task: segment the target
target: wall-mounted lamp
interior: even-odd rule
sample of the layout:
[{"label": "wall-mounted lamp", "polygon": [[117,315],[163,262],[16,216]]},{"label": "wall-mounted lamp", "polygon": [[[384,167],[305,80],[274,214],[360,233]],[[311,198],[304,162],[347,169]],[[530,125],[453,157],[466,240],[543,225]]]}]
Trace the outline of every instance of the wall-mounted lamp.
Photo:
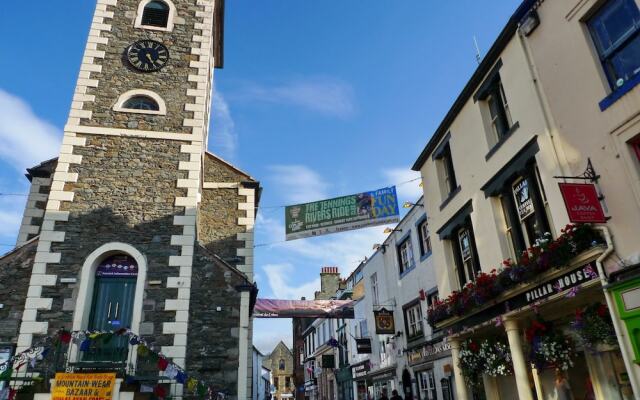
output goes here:
[{"label": "wall-mounted lamp", "polygon": [[391,228],[387,227],[384,231],[385,234],[389,234],[393,232],[402,232],[402,229]]},{"label": "wall-mounted lamp", "polygon": [[415,203],[407,201],[405,201],[402,207],[405,208],[411,208],[415,206],[419,206],[423,207],[425,206],[421,203]]},{"label": "wall-mounted lamp", "polygon": [[382,251],[382,253],[386,253],[386,249],[388,245],[386,244],[374,244],[373,246],[373,250],[377,250],[381,249]]},{"label": "wall-mounted lamp", "polygon": [[531,9],[520,22],[519,30],[524,36],[528,36],[537,28],[540,23],[540,19],[536,9]]},{"label": "wall-mounted lamp", "polygon": [[420,181],[419,187],[422,187],[420,188],[424,187],[424,185],[423,181]]}]

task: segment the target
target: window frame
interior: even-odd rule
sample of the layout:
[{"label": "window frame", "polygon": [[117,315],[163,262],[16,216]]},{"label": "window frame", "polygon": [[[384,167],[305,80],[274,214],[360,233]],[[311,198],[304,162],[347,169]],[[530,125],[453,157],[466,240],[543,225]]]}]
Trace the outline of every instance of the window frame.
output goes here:
[{"label": "window frame", "polygon": [[[176,8],[174,4],[171,0],[143,0],[139,3],[138,7],[136,19],[134,24],[134,28],[140,29],[161,31],[165,32],[169,32],[173,31],[175,23],[174,19],[177,13]],[[166,4],[169,8],[169,13],[167,21],[167,26],[163,27],[150,25],[146,25],[142,24],[143,17],[146,6],[153,1],[160,1]]]},{"label": "window frame", "polygon": [[424,318],[420,301],[417,299],[403,306],[403,313],[407,342],[411,342],[423,338],[425,334]]},{"label": "window frame", "polygon": [[372,289],[372,303],[374,306],[380,304],[379,295],[378,285],[377,274],[375,271],[370,277],[370,282]]},{"label": "window frame", "polygon": [[428,226],[428,222],[426,218],[422,219],[424,220],[419,221],[418,226],[418,232],[420,249],[421,261],[429,257],[432,253],[432,247],[429,229]]},{"label": "window frame", "polygon": [[[460,289],[462,289],[468,282],[475,281],[476,276],[481,270],[479,259],[476,246],[474,232],[470,217],[466,217],[464,223],[457,227],[451,238],[453,252]],[[464,257],[462,245],[460,241],[462,231],[467,231],[469,239],[469,248],[470,257]],[[465,261],[469,263],[471,264],[465,264]],[[470,271],[467,267],[470,266]]]},{"label": "window frame", "polygon": [[410,232],[406,237],[402,239],[396,247],[397,251],[399,267],[399,273],[401,277],[405,275],[410,271],[415,268],[415,256],[413,251],[413,247]]},{"label": "window frame", "polygon": [[[632,45],[634,41],[640,41],[640,10],[637,4],[634,0],[607,0],[584,21],[590,36],[597,56],[603,71],[611,90],[614,92],[621,89],[626,83],[633,80],[640,75],[640,64],[631,76],[627,78],[619,77],[615,79],[617,72],[612,64],[614,57]],[[615,42],[610,44],[608,48],[604,49],[601,45],[603,41],[599,35],[596,25],[599,17],[602,17],[609,7],[614,7],[615,2],[619,2],[621,7],[628,6],[635,7],[637,14],[635,16],[638,20],[633,27]],[[624,79],[619,85],[618,81],[621,79]]]},{"label": "window frame", "polygon": [[[544,236],[547,232],[551,233],[551,220],[549,215],[548,204],[545,191],[540,178],[539,170],[535,161],[530,161],[524,170],[505,182],[505,186],[500,196],[501,206],[506,225],[505,236],[512,256],[519,257],[527,248],[532,246],[536,240]],[[525,216],[521,216],[518,210],[517,201],[513,188],[525,180],[527,181],[527,188],[531,202],[533,211]],[[539,236],[535,236],[535,233],[531,224],[539,224],[542,231]]]},{"label": "window frame", "polygon": [[[165,101],[156,93],[152,91],[144,89],[133,89],[120,95],[113,107],[114,111],[118,112],[135,114],[158,115],[163,116],[167,114],[167,109]],[[158,106],[158,110],[142,110],[126,108],[125,107],[126,102],[136,97],[141,97],[141,96],[150,98],[155,101]]]}]

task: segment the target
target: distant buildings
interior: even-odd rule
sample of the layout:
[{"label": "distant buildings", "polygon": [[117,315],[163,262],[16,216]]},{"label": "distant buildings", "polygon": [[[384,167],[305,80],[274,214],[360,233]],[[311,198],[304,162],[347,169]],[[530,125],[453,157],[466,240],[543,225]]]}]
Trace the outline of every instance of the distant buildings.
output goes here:
[{"label": "distant buildings", "polygon": [[294,359],[292,351],[282,342],[279,342],[270,354],[264,358],[263,366],[271,371],[271,389],[270,393],[273,400],[293,399],[295,396],[295,386],[293,382]]}]

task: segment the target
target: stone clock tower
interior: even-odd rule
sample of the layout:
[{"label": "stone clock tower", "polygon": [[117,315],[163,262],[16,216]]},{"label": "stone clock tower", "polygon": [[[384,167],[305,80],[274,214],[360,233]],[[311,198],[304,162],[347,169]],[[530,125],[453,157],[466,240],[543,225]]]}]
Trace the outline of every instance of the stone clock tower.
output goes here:
[{"label": "stone clock tower", "polygon": [[[98,0],[58,158],[30,169],[28,176],[38,188],[32,191],[15,254],[30,253],[33,259],[22,303],[0,298],[6,308],[0,310],[0,323],[16,324],[15,332],[0,330],[0,340],[16,340],[18,351],[29,347],[40,338],[61,328],[77,330],[131,328],[180,365],[211,380],[230,398],[250,398],[251,298],[253,290],[253,227],[260,185],[247,174],[206,151],[212,91],[213,67],[222,67],[223,0]],[[109,274],[108,267],[118,265],[130,266],[129,273]],[[4,275],[0,279],[20,279],[19,275]],[[177,385],[175,396],[182,394],[182,385]],[[7,255],[0,262],[11,263]]]}]

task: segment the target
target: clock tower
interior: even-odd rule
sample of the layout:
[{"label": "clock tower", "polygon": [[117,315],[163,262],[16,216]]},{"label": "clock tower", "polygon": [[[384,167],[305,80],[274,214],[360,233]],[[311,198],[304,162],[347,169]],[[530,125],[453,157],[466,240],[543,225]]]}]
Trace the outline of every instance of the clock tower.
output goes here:
[{"label": "clock tower", "polygon": [[[38,182],[40,201],[28,203],[25,220],[18,246],[33,246],[34,258],[16,337],[18,351],[28,348],[43,337],[63,328],[77,331],[131,329],[180,366],[211,381],[230,398],[250,398],[251,336],[250,302],[255,291],[253,283],[253,227],[260,185],[249,175],[207,151],[214,67],[222,67],[224,0],[98,0],[58,158],[29,170],[29,177]],[[174,395],[182,395],[182,385],[175,385]]]}]

